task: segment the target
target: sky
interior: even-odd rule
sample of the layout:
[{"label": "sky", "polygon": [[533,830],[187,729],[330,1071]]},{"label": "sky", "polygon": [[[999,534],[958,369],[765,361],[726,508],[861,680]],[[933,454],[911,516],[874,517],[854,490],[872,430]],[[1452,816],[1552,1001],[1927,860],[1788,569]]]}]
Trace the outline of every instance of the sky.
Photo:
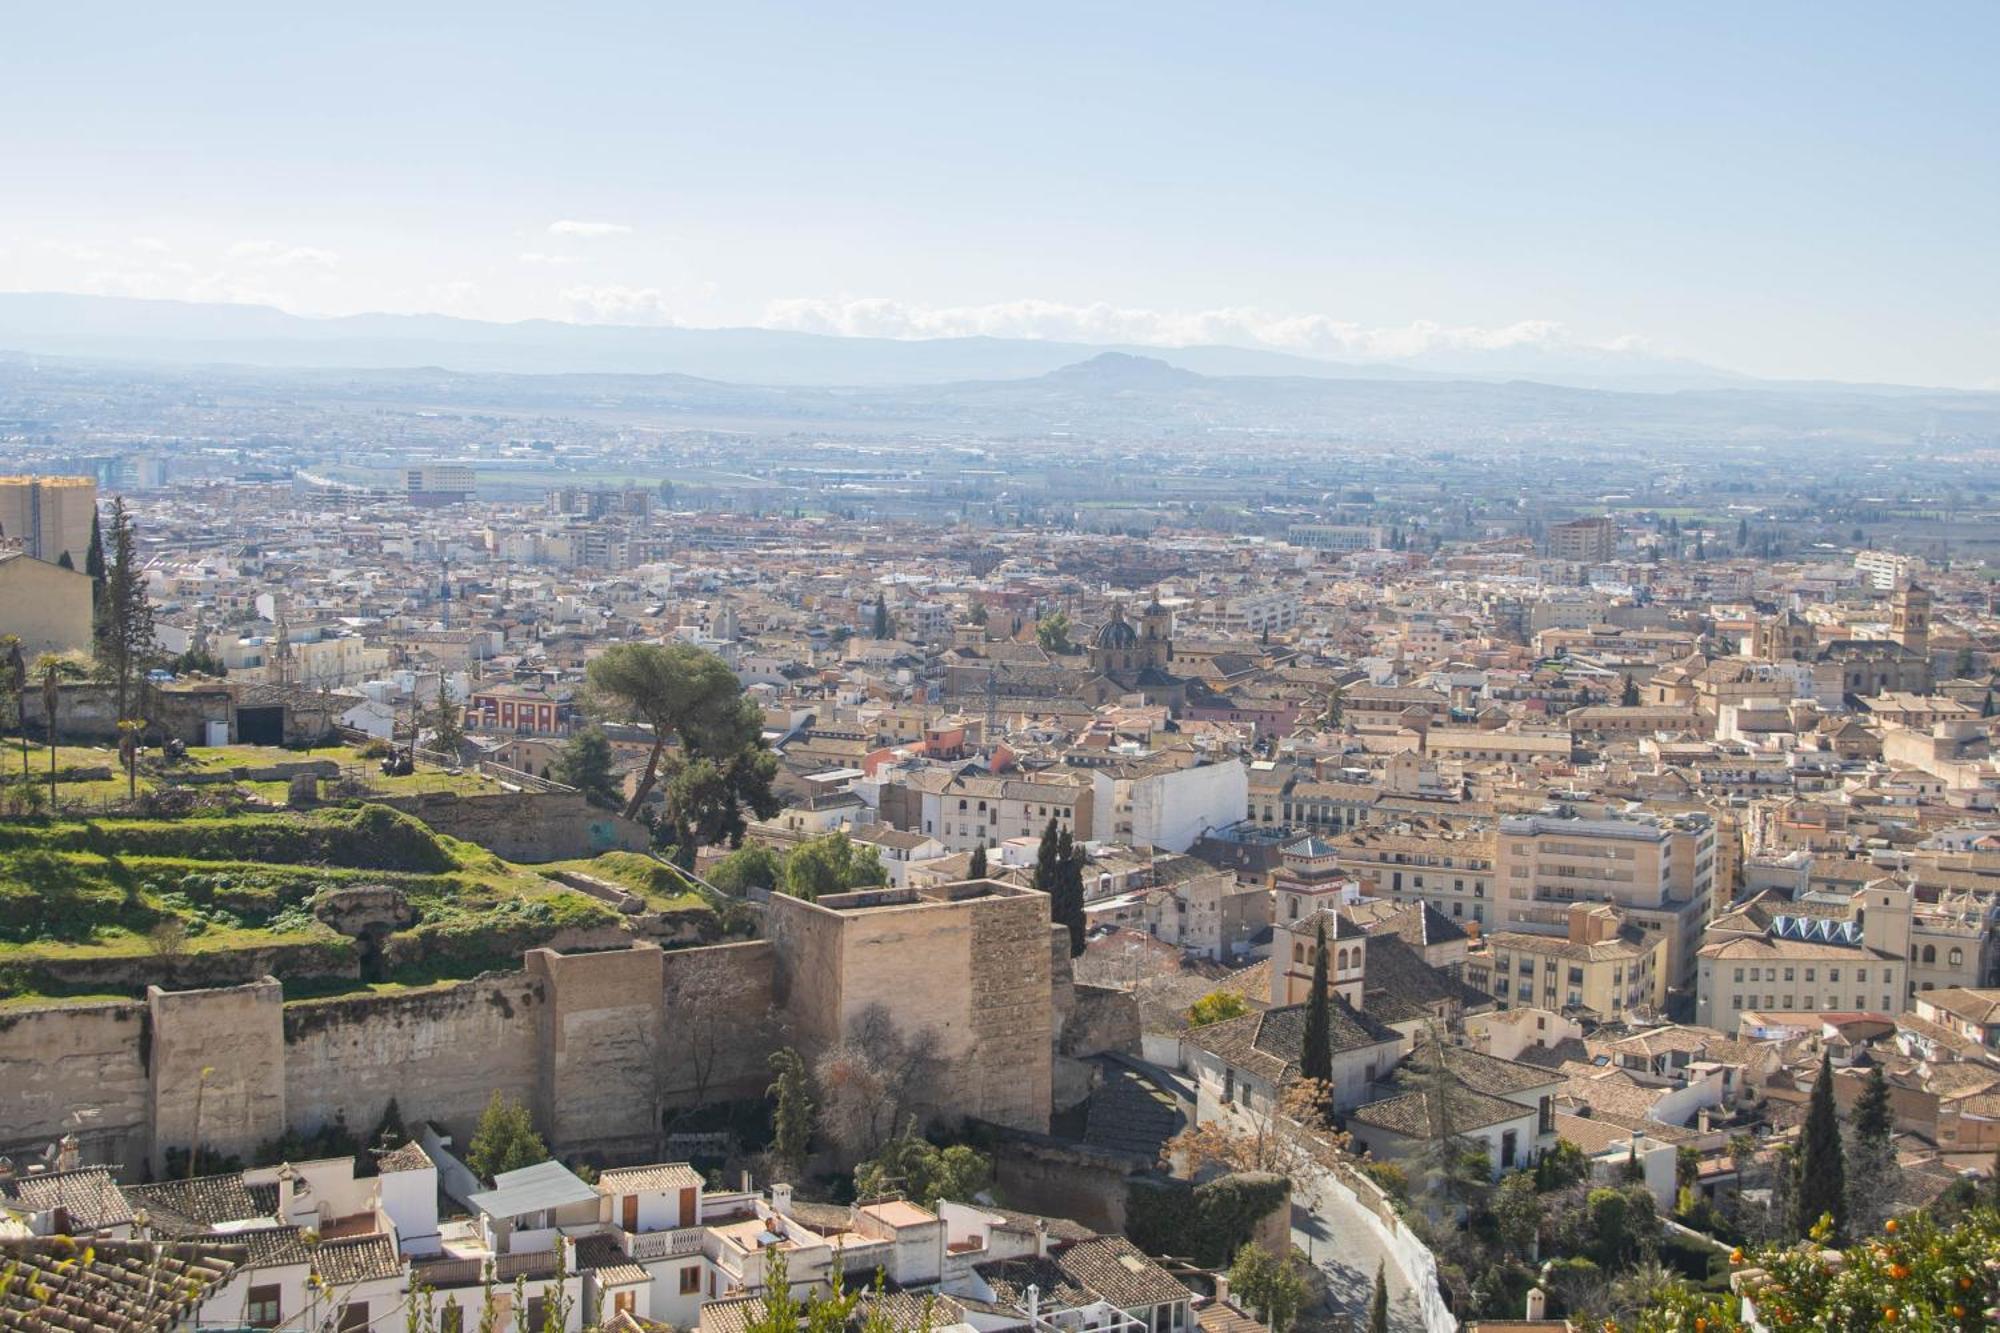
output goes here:
[{"label": "sky", "polygon": [[2000,5],[1530,3],[898,4],[321,5],[76,3],[11,7],[0,59],[0,289],[269,303],[300,314],[436,312],[486,319],[761,326],[906,337],[984,333],[1167,345],[1217,341],[1351,361],[1539,349],[1684,358],[1753,375],[2000,387]]}]

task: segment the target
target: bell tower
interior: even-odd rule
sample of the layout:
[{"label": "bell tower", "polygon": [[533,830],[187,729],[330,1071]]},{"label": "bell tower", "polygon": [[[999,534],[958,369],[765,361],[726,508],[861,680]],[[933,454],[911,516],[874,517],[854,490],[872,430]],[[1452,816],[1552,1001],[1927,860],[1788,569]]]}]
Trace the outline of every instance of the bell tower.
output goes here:
[{"label": "bell tower", "polygon": [[1891,639],[1905,648],[1928,657],[1931,608],[1931,593],[1911,580],[1899,586],[1891,599]]}]

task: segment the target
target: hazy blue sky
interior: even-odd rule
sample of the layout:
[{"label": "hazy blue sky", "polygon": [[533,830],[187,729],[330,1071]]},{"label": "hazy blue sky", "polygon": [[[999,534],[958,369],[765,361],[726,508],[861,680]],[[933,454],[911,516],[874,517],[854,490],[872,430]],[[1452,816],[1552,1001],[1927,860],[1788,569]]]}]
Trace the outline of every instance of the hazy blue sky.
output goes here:
[{"label": "hazy blue sky", "polygon": [[485,317],[768,324],[885,333],[993,331],[1162,342],[1208,338],[1349,357],[1464,346],[1640,340],[1654,350],[1757,373],[2000,386],[2000,5],[1518,3],[1315,5],[764,4],[575,6],[216,5],[12,5],[0,45],[0,287],[266,301],[300,312],[439,311]]}]

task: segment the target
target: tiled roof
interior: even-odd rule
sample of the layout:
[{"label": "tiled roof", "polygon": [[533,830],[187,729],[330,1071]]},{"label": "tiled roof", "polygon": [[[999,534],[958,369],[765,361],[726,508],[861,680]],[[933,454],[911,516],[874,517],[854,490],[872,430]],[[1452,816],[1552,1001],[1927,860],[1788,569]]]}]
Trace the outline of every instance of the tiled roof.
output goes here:
[{"label": "tiled roof", "polygon": [[597,1179],[598,1192],[605,1195],[635,1193],[649,1191],[675,1191],[687,1188],[701,1188],[704,1182],[700,1174],[686,1163],[668,1163],[602,1170]]},{"label": "tiled roof", "polygon": [[1400,934],[1372,935],[1365,966],[1363,1008],[1373,1019],[1384,1024],[1436,1018],[1439,1005],[1455,1005],[1462,1009],[1475,1009],[1492,1003],[1492,997],[1453,978],[1450,974],[1428,965]]},{"label": "tiled roof", "polygon": [[119,1226],[131,1222],[131,1209],[107,1167],[91,1167],[68,1171],[52,1172],[0,1179],[0,1198],[31,1212],[50,1212],[60,1208],[67,1213],[71,1232],[86,1232]]},{"label": "tiled roof", "polygon": [[1429,1140],[1443,1133],[1448,1121],[1452,1133],[1461,1133],[1537,1114],[1531,1108],[1472,1090],[1454,1082],[1447,1085],[1442,1107],[1433,1093],[1418,1091],[1360,1106],[1349,1113],[1349,1121],[1380,1128],[1410,1139]]},{"label": "tiled roof", "polygon": [[147,1209],[152,1227],[161,1233],[179,1236],[201,1232],[220,1224],[260,1218],[275,1218],[277,1206],[277,1185],[247,1186],[239,1172],[180,1180],[169,1180],[121,1187],[131,1207]]},{"label": "tiled roof", "polygon": [[[894,1290],[877,1295],[871,1291],[863,1296],[849,1322],[849,1327],[860,1327],[869,1311],[880,1306],[898,1331],[937,1328],[964,1322],[965,1308],[957,1301],[940,1293],[920,1295]],[[700,1307],[698,1325],[701,1333],[747,1333],[753,1324],[763,1319],[765,1313],[763,1296],[707,1301]]]},{"label": "tiled roof", "polygon": [[[1563,1075],[1555,1071],[1461,1047],[1445,1046],[1443,1050],[1447,1070],[1470,1089],[1491,1095],[1502,1096],[1555,1086],[1563,1081]],[[1424,1067],[1435,1058],[1429,1041],[1419,1041],[1412,1056],[1412,1066]]]},{"label": "tiled roof", "polygon": [[1121,1236],[1107,1236],[1071,1243],[1045,1257],[1021,1257],[976,1266],[1003,1306],[1026,1307],[1028,1287],[1037,1287],[1039,1299],[1049,1307],[1086,1305],[1101,1298],[1126,1311],[1190,1299],[1185,1287]]},{"label": "tiled roof", "polygon": [[1103,1080],[1088,1101],[1084,1140],[1092,1145],[1135,1154],[1150,1161],[1157,1160],[1165,1142],[1182,1128],[1184,1119],[1174,1097],[1136,1070],[1115,1063],[1106,1067]]},{"label": "tiled roof", "polygon": [[434,1164],[421,1145],[413,1141],[378,1157],[376,1161],[378,1173],[385,1174],[434,1168]]},{"label": "tiled roof", "polygon": [[370,1235],[348,1239],[323,1241],[310,1251],[313,1270],[335,1287],[399,1276],[402,1270],[402,1263],[390,1238],[385,1235]]},{"label": "tiled roof", "polygon": [[245,1254],[241,1247],[120,1241],[76,1241],[62,1236],[0,1243],[0,1271],[8,1271],[13,1279],[0,1287],[0,1329],[55,1333],[161,1333],[176,1327],[237,1270]]}]

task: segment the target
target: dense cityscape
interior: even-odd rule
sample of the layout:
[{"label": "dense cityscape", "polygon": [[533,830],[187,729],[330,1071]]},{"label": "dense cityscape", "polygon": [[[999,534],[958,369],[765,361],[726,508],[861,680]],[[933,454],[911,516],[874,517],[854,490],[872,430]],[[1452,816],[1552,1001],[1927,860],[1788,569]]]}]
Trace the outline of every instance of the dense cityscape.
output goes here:
[{"label": "dense cityscape", "polygon": [[0,217],[0,1333],[1993,1333],[2000,1328],[2000,277],[1993,7],[1200,4],[370,6],[111,4],[11,12],[0,67],[9,185]]}]

